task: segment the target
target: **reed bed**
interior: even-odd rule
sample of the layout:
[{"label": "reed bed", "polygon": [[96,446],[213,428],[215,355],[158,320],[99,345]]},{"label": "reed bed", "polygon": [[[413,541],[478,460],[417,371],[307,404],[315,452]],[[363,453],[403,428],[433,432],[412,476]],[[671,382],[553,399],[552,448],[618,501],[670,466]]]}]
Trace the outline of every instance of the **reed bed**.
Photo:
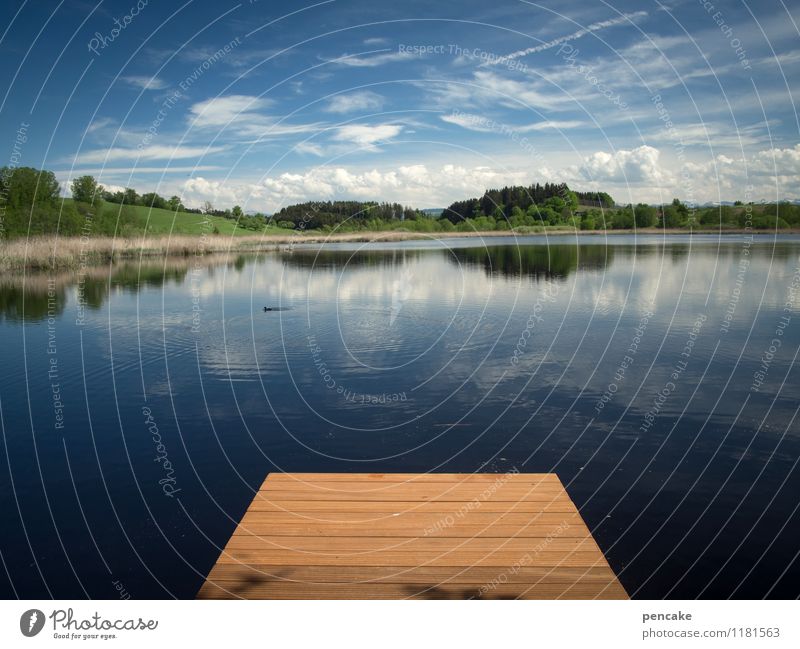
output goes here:
[{"label": "reed bed", "polygon": [[194,256],[216,253],[237,253],[266,251],[297,244],[317,244],[331,242],[395,241],[446,236],[491,236],[496,233],[436,233],[431,235],[405,231],[389,231],[385,232],[321,233],[290,233],[286,235],[220,236],[186,235],[140,238],[93,237],[89,238],[43,236],[12,240],[0,243],[0,270],[10,271],[28,269],[65,270],[117,260],[143,257]]},{"label": "reed bed", "polygon": [[[441,239],[458,237],[491,238],[501,236],[536,236],[544,238],[558,234],[605,235],[639,234],[699,234],[703,233],[723,235],[751,234],[759,231],[733,229],[722,232],[713,229],[689,231],[677,229],[602,230],[582,231],[566,228],[530,231],[526,228],[515,231],[458,232],[434,232],[428,233],[400,230],[396,231],[329,233],[288,231],[286,235],[249,235],[232,237],[221,235],[184,235],[138,238],[93,237],[89,238],[45,236],[15,239],[0,242],[0,271],[19,271],[27,269],[54,270],[67,270],[116,260],[152,257],[184,257],[220,253],[238,253],[267,251],[298,244],[319,244],[339,242],[399,241],[417,239]],[[781,234],[798,234],[798,229],[784,229]],[[775,231],[761,231],[773,235]]]},{"label": "reed bed", "polygon": [[[298,243],[311,243],[325,241],[327,237],[289,235],[247,236],[228,237],[220,236],[208,237],[185,235],[168,237],[130,238],[95,237],[90,238],[45,236],[13,240],[0,244],[0,270],[45,269],[49,270],[72,269],[117,260],[150,257],[180,257],[197,256],[215,253],[232,253],[257,252]],[[335,240],[352,240],[349,236],[340,235]]]}]

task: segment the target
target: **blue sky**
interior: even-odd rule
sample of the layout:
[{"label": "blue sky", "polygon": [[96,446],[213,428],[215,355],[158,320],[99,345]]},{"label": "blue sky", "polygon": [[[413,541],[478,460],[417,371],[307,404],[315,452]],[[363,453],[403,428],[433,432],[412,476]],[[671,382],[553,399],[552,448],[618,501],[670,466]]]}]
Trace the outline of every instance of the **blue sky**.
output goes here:
[{"label": "blue sky", "polygon": [[438,207],[501,185],[564,180],[576,189],[608,190],[618,201],[663,202],[675,197],[697,201],[800,199],[800,119],[796,110],[800,77],[800,3],[682,0],[628,2],[422,1],[338,0],[327,2],[168,2],[127,0],[103,2],[3,2],[0,129],[7,165],[16,147],[23,165],[52,169],[66,186],[71,177],[91,172],[107,186],[181,195],[186,204],[242,205],[247,211],[271,211],[302,200],[333,199],[395,200],[418,207]]}]

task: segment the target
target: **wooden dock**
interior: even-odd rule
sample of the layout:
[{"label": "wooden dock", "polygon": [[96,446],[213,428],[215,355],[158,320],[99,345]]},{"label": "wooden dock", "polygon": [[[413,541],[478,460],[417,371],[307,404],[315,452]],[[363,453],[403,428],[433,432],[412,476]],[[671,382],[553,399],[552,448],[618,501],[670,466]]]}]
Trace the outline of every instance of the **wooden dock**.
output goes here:
[{"label": "wooden dock", "polygon": [[267,477],[197,595],[205,599],[428,599],[628,599],[624,591],[556,474],[271,474]]}]

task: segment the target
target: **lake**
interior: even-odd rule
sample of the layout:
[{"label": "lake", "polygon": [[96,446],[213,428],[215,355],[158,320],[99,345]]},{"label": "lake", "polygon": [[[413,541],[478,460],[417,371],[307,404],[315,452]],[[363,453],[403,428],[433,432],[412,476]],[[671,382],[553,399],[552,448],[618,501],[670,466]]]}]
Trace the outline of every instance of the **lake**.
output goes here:
[{"label": "lake", "polygon": [[130,261],[68,273],[3,276],[0,282],[0,411],[2,415],[0,593],[3,597],[118,598],[121,589],[133,598],[193,597],[268,471],[385,472],[557,472],[629,594],[644,598],[796,597],[798,579],[800,382],[795,362],[800,346],[800,236],[555,236],[303,246],[255,255]]}]

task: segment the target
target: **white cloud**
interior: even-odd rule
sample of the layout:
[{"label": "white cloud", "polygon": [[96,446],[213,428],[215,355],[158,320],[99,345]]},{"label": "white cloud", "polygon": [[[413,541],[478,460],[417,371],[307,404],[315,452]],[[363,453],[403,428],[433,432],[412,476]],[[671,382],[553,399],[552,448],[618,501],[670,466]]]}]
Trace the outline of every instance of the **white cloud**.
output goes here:
[{"label": "white cloud", "polygon": [[325,154],[324,149],[320,145],[309,142],[301,142],[294,147],[294,151],[300,153],[306,153],[321,157]]},{"label": "white cloud", "polygon": [[716,201],[722,199],[744,198],[745,188],[750,185],[753,189],[752,200],[800,199],[800,143],[791,148],[771,148],[755,152],[746,160],[742,158],[718,155],[712,161],[688,163],[686,169],[693,179],[701,194],[700,201]]},{"label": "white cloud", "polygon": [[498,102],[507,107],[519,110],[541,109],[546,110],[565,110],[574,108],[573,103],[565,92],[554,93],[551,87],[534,87],[540,85],[532,79],[523,82],[500,76],[487,70],[479,70],[474,73],[474,83],[480,87],[469,89],[470,94],[480,93],[481,99],[485,102],[494,103]]},{"label": "white cloud", "polygon": [[552,130],[564,130],[583,127],[586,126],[586,122],[578,120],[545,120],[523,127],[522,130],[527,131]]},{"label": "white cloud", "polygon": [[342,167],[318,167],[299,173],[286,173],[252,182],[226,182],[195,178],[185,181],[181,191],[188,205],[200,205],[204,200],[217,201],[226,205],[237,203],[255,209],[273,212],[286,205],[312,200],[384,200],[419,206],[445,206],[457,198],[480,195],[486,188],[511,184],[522,184],[532,181],[532,176],[543,177],[537,170],[498,170],[483,166],[469,167],[449,164],[434,168],[421,163],[389,169],[350,169]]},{"label": "white cloud", "polygon": [[468,113],[454,113],[439,116],[441,120],[472,131],[488,133],[496,133],[502,130],[525,132],[548,130],[563,130],[583,127],[587,123],[577,120],[545,120],[531,124],[515,125],[506,123],[480,115]]},{"label": "white cloud", "polygon": [[350,55],[346,54],[327,62],[352,67],[375,67],[391,63],[405,61],[415,58],[414,54],[410,52],[393,51],[380,54],[370,55]]},{"label": "white cloud", "polygon": [[213,202],[222,201],[223,205],[232,205],[240,202],[239,197],[240,192],[233,186],[229,183],[223,183],[222,181],[208,180],[202,177],[194,177],[184,182],[182,196],[185,203],[198,206],[207,200]]},{"label": "white cloud", "polygon": [[251,124],[266,124],[267,120],[264,116],[256,112],[271,105],[272,101],[254,96],[242,95],[231,95],[211,98],[194,104],[189,108],[194,120],[193,125],[200,128],[207,127],[224,127],[232,122]]},{"label": "white cloud", "polygon": [[169,84],[165,81],[154,76],[144,76],[133,75],[120,77],[121,80],[133,86],[143,90],[159,90],[167,88]]},{"label": "white cloud", "polygon": [[261,112],[275,103],[268,99],[247,95],[229,95],[211,98],[194,104],[190,107],[190,123],[193,128],[222,130],[229,129],[238,136],[254,138],[256,142],[266,138],[315,132],[322,129],[323,125],[318,123],[306,124],[291,124],[282,122]]},{"label": "white cloud", "polygon": [[113,119],[106,117],[96,118],[87,128],[86,131],[88,133],[93,133],[100,130],[104,130],[115,123]]},{"label": "white cloud", "polygon": [[365,111],[380,110],[383,104],[383,97],[371,91],[360,91],[347,94],[341,94],[333,96],[324,111],[334,113],[347,113],[357,111]]},{"label": "white cloud", "polygon": [[162,160],[196,158],[224,151],[227,147],[221,146],[206,147],[200,146],[179,146],[151,145],[140,148],[119,148],[90,150],[79,153],[70,161],[77,165],[81,164],[104,163],[117,160]]},{"label": "white cloud", "polygon": [[594,23],[580,29],[573,33],[548,41],[539,45],[514,52],[501,58],[487,63],[488,64],[499,64],[531,54],[547,50],[567,42],[573,41],[593,32],[615,26],[629,24],[637,19],[648,15],[646,11],[639,11],[622,15],[616,18],[606,20]]},{"label": "white cloud", "polygon": [[793,148],[775,148],[759,151],[753,158],[749,167],[751,172],[768,175],[794,176],[795,184],[795,190],[800,182],[800,144],[796,144]]},{"label": "white cloud", "polygon": [[580,174],[588,181],[623,183],[641,183],[660,184],[670,180],[670,174],[664,170],[659,161],[660,151],[653,147],[644,145],[631,150],[619,150],[613,153],[597,152],[587,157],[579,170]]},{"label": "white cloud", "polygon": [[333,137],[334,140],[345,142],[350,142],[359,146],[367,148],[372,147],[377,143],[388,141],[398,135],[403,130],[400,125],[392,124],[370,125],[354,124],[340,127],[336,129],[336,133]]}]

